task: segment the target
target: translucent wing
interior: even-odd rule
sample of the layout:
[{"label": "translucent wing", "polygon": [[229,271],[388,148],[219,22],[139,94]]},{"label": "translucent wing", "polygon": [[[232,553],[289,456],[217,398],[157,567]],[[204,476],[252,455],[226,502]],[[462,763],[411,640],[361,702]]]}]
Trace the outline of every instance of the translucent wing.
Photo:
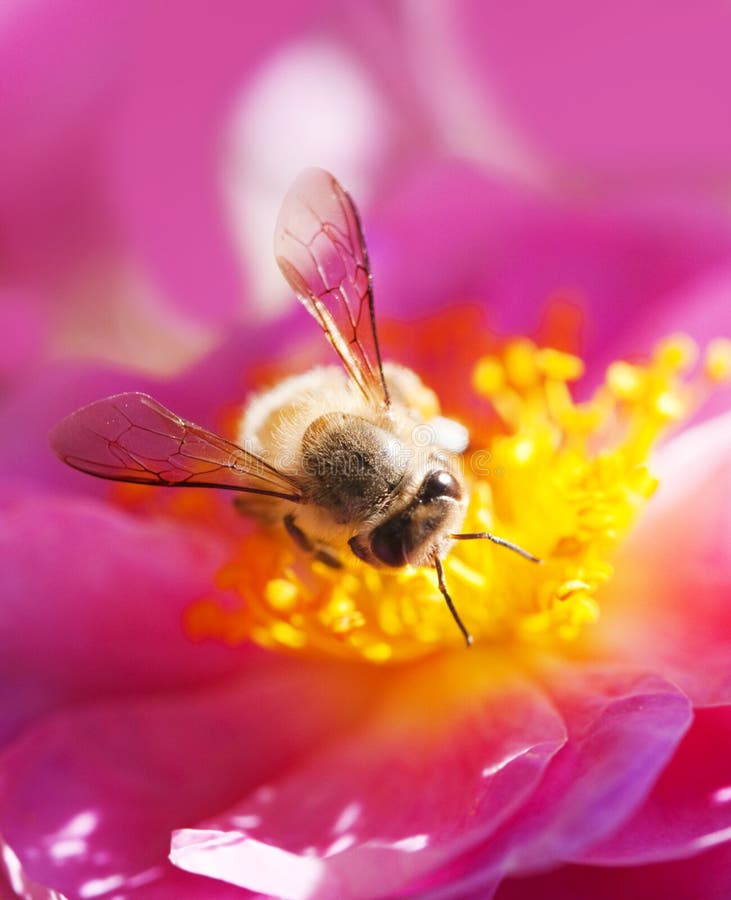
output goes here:
[{"label": "translucent wing", "polygon": [[93,403],[74,412],[55,427],[50,436],[51,446],[63,461],[74,468],[102,478],[153,485],[225,488],[276,497],[296,502],[302,499],[295,483],[263,460],[221,437],[182,419],[145,394],[133,392],[116,395]]},{"label": "translucent wing", "polygon": [[353,201],[333,176],[322,169],[313,168],[305,171],[297,178],[284,199],[275,230],[274,243],[277,262],[284,276],[305,306],[323,328],[328,339],[340,357],[348,373],[365,397],[374,405],[389,404],[389,397],[383,373],[376,332],[370,267],[359,218]]}]

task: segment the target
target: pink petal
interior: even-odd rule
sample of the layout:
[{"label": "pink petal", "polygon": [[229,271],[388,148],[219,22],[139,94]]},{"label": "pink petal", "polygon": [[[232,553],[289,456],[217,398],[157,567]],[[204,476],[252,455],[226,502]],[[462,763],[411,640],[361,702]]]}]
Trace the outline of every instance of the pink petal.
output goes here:
[{"label": "pink petal", "polygon": [[0,836],[0,888],[1,896],[8,898],[19,898],[19,900],[67,900],[64,896],[56,891],[42,886],[28,878],[17,856],[9,845]]},{"label": "pink petal", "polygon": [[570,858],[621,826],[650,790],[686,730],[691,716],[688,700],[670,684],[654,676],[628,669],[564,663],[542,673],[566,722],[570,736],[564,748],[555,756],[531,797],[492,838],[481,847],[446,866],[443,871],[419,884],[419,897],[433,899],[468,895],[506,874],[532,872]]},{"label": "pink petal", "polygon": [[[687,860],[631,867],[565,866],[555,871],[526,878],[507,879],[501,886],[494,900],[585,900],[590,897],[594,900],[647,900],[651,898],[666,898],[670,900],[726,900],[731,894],[731,846],[724,845]],[[483,900],[483,894],[458,895],[464,900]]]},{"label": "pink petal", "polygon": [[[174,867],[168,860],[127,878],[123,879],[124,894],[112,893],[111,897],[128,900],[267,900],[259,895],[254,895],[239,888],[220,881],[188,873]],[[118,876],[115,882],[119,884]]]},{"label": "pink petal", "polygon": [[20,707],[30,699],[33,706],[43,705],[43,698],[81,692],[85,695],[122,689],[159,688],[192,683],[230,673],[241,665],[247,653],[211,644],[193,644],[182,631],[181,617],[186,605],[209,592],[226,549],[218,536],[199,533],[187,523],[138,518],[93,502],[30,496],[7,503],[0,514],[0,593],[3,605],[0,638],[6,692],[21,691]]},{"label": "pink petal", "polygon": [[0,360],[0,398],[4,395],[8,388],[8,384],[18,381],[21,376],[26,376],[41,356],[48,336],[47,324],[38,309],[33,296],[23,292],[0,288],[0,332],[3,344]]},{"label": "pink petal", "polygon": [[77,408],[99,398],[129,389],[150,390],[150,380],[139,375],[112,371],[99,368],[82,368],[66,366],[51,366],[42,369],[11,392],[0,407],[0,428],[4,436],[0,457],[3,478],[25,479],[38,488],[61,489],[98,497],[108,497],[110,484],[82,477],[61,463],[49,447],[48,435],[53,425]]},{"label": "pink petal", "polygon": [[724,86],[731,77],[731,64],[726,50],[731,32],[731,13],[723,2],[708,3],[703,10],[679,6],[671,9],[658,0],[640,5],[622,1],[591,10],[577,0],[569,0],[540,9],[527,2],[489,8],[474,0],[464,0],[455,7],[459,28],[458,59],[483,91],[486,104],[497,104],[510,124],[560,171],[571,175],[572,184],[583,179],[610,188],[637,189],[638,182],[645,185],[683,184],[699,189],[728,177],[731,154],[731,127],[725,112]]},{"label": "pink petal", "polygon": [[[649,352],[654,341],[667,333],[663,318],[666,304],[708,272],[727,262],[731,253],[731,232],[727,217],[689,205],[661,206],[626,205],[622,209],[595,206],[588,210],[562,204],[488,176],[466,163],[422,160],[412,166],[364,216],[373,269],[377,304],[381,316],[418,317],[454,302],[484,303],[492,327],[506,334],[530,334],[536,330],[547,302],[555,295],[570,300],[585,313],[583,352],[589,361],[603,361],[607,351],[619,343],[623,352]],[[700,338],[729,331],[726,308],[708,303],[685,327]],[[633,339],[635,320],[645,325],[642,345]]]},{"label": "pink petal", "polygon": [[220,193],[222,141],[233,101],[268,55],[309,26],[329,3],[324,0],[303,5],[292,0],[278,0],[255,15],[235,0],[225,0],[215,17],[201,2],[181,2],[172,18],[165,2],[125,6],[99,15],[94,2],[61,0],[58,4],[18,4],[0,28],[0,81],[7,86],[7,101],[0,112],[0,193],[8,199],[0,219],[8,240],[7,266],[20,281],[45,282],[53,299],[62,299],[58,285],[91,261],[121,253],[146,272],[162,297],[194,317],[213,323],[231,320],[241,305],[242,279]]},{"label": "pink petal", "polygon": [[618,832],[583,854],[577,861],[608,865],[635,865],[694,855],[711,847],[731,841],[731,756],[726,750],[731,744],[731,706],[698,711],[692,727],[642,807]]},{"label": "pink petal", "polygon": [[634,534],[630,537],[616,566],[617,573],[604,601],[600,635],[608,652],[649,665],[680,685],[697,706],[725,703],[731,701],[731,604],[731,413],[687,431],[668,445],[659,458],[657,468],[662,483]]},{"label": "pink petal", "polygon": [[92,896],[92,886],[108,885],[108,889],[138,888],[164,877],[171,829],[210,816],[284,772],[297,760],[305,758],[364,712],[363,705],[370,688],[362,670],[305,664],[272,657],[256,661],[241,675],[221,685],[131,699],[116,698],[61,711],[29,729],[0,754],[0,827],[32,878],[57,886],[71,897]]},{"label": "pink petal", "polygon": [[389,675],[385,694],[373,702],[370,716],[347,736],[324,747],[281,778],[262,783],[257,792],[200,827],[175,833],[171,858],[179,867],[278,897],[361,898],[390,895],[467,848],[486,839],[526,799],[565,737],[561,723],[541,694],[487,652],[450,655]]},{"label": "pink petal", "polygon": [[[49,365],[21,383],[5,397],[0,405],[0,430],[4,436],[0,452],[0,469],[3,477],[20,476],[54,490],[62,489],[97,497],[108,497],[109,484],[83,476],[61,464],[48,446],[48,434],[53,425],[77,408],[105,396],[131,390],[147,392],[184,417],[213,430],[221,430],[220,413],[243,405],[254,388],[252,373],[286,353],[291,367],[293,351],[282,339],[283,334],[292,334],[305,319],[306,313],[298,309],[274,323],[231,329],[227,338],[201,361],[173,379],[153,378],[136,372],[89,365]],[[294,363],[301,372],[314,364],[311,353],[300,363]],[[306,318],[314,341],[318,336],[318,328]]]},{"label": "pink petal", "polygon": [[5,86],[0,117],[0,130],[6,136],[0,147],[0,191],[4,201],[0,215],[4,239],[6,269],[24,284],[28,278],[43,283],[51,272],[57,275],[68,261],[95,252],[110,236],[98,180],[98,166],[88,164],[99,141],[111,106],[102,100],[116,80],[115,74],[138,18],[130,8],[110,10],[102,17],[90,15],[90,4],[62,2],[55,4],[15,4],[11,14],[4,16],[0,36],[0,80]]}]

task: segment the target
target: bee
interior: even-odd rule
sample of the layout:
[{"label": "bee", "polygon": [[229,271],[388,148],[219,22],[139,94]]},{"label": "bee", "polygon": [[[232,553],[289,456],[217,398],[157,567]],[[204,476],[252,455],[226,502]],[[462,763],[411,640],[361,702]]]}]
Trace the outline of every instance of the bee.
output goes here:
[{"label": "bee", "polygon": [[444,581],[443,560],[455,540],[488,539],[538,563],[532,554],[489,532],[461,533],[469,492],[459,462],[468,442],[466,428],[439,415],[436,397],[409,368],[382,361],[377,335],[371,270],[359,214],[350,196],[329,172],[312,168],[300,174],[283,200],[274,235],[275,258],[285,279],[323,331],[343,366],[324,366],[287,378],[249,401],[234,443],[178,416],[144,393],[129,392],[99,400],[74,412],[53,428],[50,444],[64,463],[90,475],[113,480],[170,487],[223,488],[238,492],[235,503],[242,513],[284,528],[301,549],[331,566],[340,566],[343,553],[351,553],[369,565],[386,567],[431,566],[436,572],[439,589],[468,646],[473,640],[457,611]]}]

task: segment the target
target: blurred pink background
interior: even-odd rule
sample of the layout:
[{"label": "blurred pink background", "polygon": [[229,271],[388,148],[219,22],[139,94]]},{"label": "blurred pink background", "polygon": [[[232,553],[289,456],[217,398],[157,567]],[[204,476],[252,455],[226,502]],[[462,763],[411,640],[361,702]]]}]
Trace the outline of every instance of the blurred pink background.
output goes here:
[{"label": "blurred pink background", "polygon": [[[154,372],[173,372],[211,348],[233,323],[268,318],[293,302],[271,259],[271,233],[282,193],[300,169],[312,164],[332,169],[358,199],[372,246],[379,305],[397,316],[405,285],[389,283],[389,240],[410,227],[403,217],[445,203],[455,216],[444,227],[479,226],[486,236],[481,254],[485,277],[498,293],[501,268],[508,268],[512,289],[492,302],[537,311],[552,291],[568,286],[580,296],[594,289],[596,278],[562,250],[563,262],[542,278],[530,279],[530,242],[556,235],[556,227],[535,227],[536,210],[574,220],[578,243],[593,224],[605,242],[615,241],[617,217],[632,224],[632,254],[615,248],[615,264],[634,267],[638,304],[643,303],[642,270],[667,269],[666,294],[706,278],[726,280],[730,250],[731,122],[727,109],[731,67],[731,8],[720,0],[695,8],[658,2],[616,3],[593,9],[575,0],[551,3],[413,2],[373,3],[279,0],[255,5],[234,0],[108,4],[92,0],[15,0],[0,10],[0,328],[14,336],[0,366],[2,384],[48,359],[91,357]],[[416,291],[435,280],[441,241],[438,222],[411,247]],[[489,185],[496,198],[473,210],[472,178]],[[470,177],[443,177],[458,168]]]}]

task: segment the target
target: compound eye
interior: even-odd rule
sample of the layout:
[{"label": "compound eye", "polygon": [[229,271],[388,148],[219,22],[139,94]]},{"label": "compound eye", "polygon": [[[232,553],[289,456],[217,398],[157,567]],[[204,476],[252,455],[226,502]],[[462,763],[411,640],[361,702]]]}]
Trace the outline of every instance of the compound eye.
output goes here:
[{"label": "compound eye", "polygon": [[432,473],[425,478],[416,497],[420,502],[425,503],[441,498],[450,498],[459,501],[462,497],[462,490],[459,483],[452,474],[444,470],[440,470]]},{"label": "compound eye", "polygon": [[405,550],[405,546],[407,522],[403,516],[397,516],[388,520],[376,528],[371,535],[370,544],[371,551],[378,561],[387,566],[396,567],[404,566],[408,561]]}]

